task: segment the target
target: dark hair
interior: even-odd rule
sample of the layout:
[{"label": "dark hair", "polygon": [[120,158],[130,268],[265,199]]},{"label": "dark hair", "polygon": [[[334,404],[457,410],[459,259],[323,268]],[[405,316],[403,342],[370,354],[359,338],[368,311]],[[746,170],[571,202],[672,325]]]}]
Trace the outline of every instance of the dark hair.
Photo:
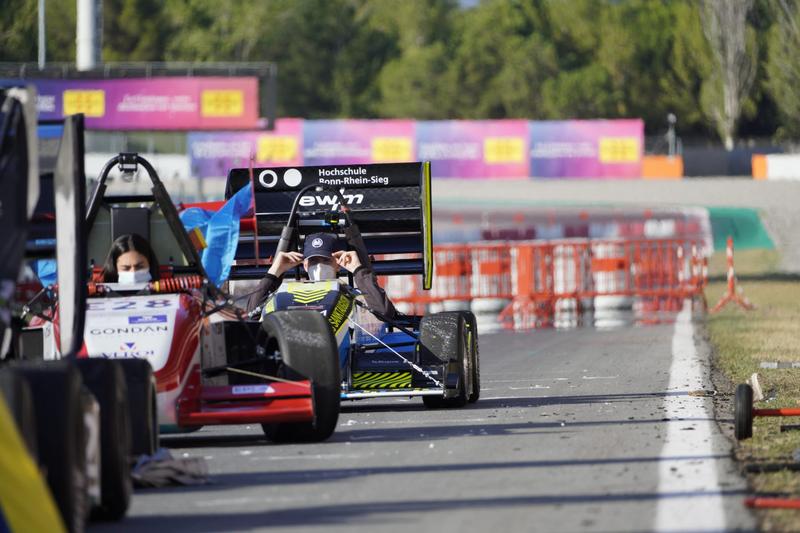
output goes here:
[{"label": "dark hair", "polygon": [[149,264],[149,268],[152,280],[159,280],[159,265],[156,256],[147,240],[137,234],[125,234],[117,238],[112,244],[105,262],[102,274],[103,282],[114,283],[118,281],[117,260],[123,254],[130,251],[135,251],[143,255],[147,258]]}]

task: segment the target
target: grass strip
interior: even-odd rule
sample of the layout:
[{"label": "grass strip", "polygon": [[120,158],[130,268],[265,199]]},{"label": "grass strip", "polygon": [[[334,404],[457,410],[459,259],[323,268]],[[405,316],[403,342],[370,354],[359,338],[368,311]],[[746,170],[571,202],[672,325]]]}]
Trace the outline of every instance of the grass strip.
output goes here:
[{"label": "grass strip", "polygon": [[[714,353],[714,364],[730,381],[732,391],[736,384],[745,382],[753,372],[758,372],[765,397],[774,399],[756,403],[757,408],[800,407],[800,369],[761,369],[760,362],[800,362],[800,282],[765,279],[738,284],[746,297],[758,307],[752,311],[745,311],[730,305],[720,312],[707,318],[707,330]],[[753,438],[739,443],[735,454],[745,467],[765,463],[800,462],[800,431],[780,432],[780,425],[800,423],[798,418],[757,417],[754,421]],[[773,493],[800,498],[800,475],[787,469],[776,472],[748,474],[751,487],[757,493]],[[776,253],[759,250],[736,253],[736,274],[768,274],[777,263]],[[786,510],[763,510],[757,512],[763,531],[800,531],[800,511]],[[714,305],[727,290],[726,282],[713,282],[707,287],[706,294],[710,306]],[[725,271],[724,253],[717,253],[710,263],[711,275],[718,275]],[[734,415],[730,402],[730,419]],[[721,418],[729,418],[722,413]]]}]

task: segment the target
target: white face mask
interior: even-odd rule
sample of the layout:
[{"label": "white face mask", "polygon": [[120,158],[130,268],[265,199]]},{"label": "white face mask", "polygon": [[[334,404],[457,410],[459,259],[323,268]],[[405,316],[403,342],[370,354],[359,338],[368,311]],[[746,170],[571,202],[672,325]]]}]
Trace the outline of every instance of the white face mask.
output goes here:
[{"label": "white face mask", "polygon": [[137,284],[151,281],[151,275],[149,270],[143,270],[127,271],[118,272],[118,283],[127,285],[132,284]]},{"label": "white face mask", "polygon": [[308,273],[310,281],[320,281],[336,279],[336,270],[330,265],[322,263],[317,263],[309,267]]}]

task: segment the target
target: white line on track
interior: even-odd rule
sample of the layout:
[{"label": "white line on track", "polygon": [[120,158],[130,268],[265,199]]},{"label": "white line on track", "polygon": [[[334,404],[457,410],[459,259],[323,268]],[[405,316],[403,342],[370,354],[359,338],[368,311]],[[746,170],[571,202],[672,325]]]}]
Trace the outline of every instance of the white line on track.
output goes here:
[{"label": "white line on track", "polygon": [[[719,443],[723,438],[718,432],[713,414],[713,405],[709,398],[667,395],[664,401],[666,418],[673,419],[680,417],[693,420],[694,431],[686,431],[681,428],[687,424],[666,424],[666,435],[659,465],[658,493],[662,496],[658,501],[654,531],[701,531],[705,530],[724,531],[726,526],[724,500],[719,482],[718,459],[708,459],[700,461],[688,468],[671,459],[684,455],[711,456],[720,451]],[[691,303],[687,300],[676,319],[672,343],[672,358],[668,391],[676,391],[711,388],[705,373],[694,342],[694,332],[692,321]],[[683,492],[687,497],[674,497]]]}]

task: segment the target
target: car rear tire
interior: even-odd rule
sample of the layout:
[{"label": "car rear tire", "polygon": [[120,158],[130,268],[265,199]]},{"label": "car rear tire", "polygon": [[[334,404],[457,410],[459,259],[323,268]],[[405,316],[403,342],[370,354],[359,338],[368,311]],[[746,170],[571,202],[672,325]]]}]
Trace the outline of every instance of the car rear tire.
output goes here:
[{"label": "car rear tire", "polygon": [[159,447],[159,430],[157,410],[156,383],[150,363],[142,359],[121,359],[116,362],[122,367],[128,393],[128,400],[129,416],[131,424],[131,455],[134,459],[141,455],[153,455]]},{"label": "car rear tire", "polygon": [[279,377],[295,380],[309,379],[312,385],[313,421],[301,423],[281,423],[261,424],[265,434],[272,442],[320,442],[330,438],[337,425],[340,407],[340,394],[341,380],[337,345],[328,321],[318,311],[294,310],[290,311],[276,311],[265,316],[261,326],[267,334],[267,350],[278,349],[282,362],[278,370]]},{"label": "car rear tire", "polygon": [[458,374],[458,382],[455,394],[451,397],[437,396],[423,396],[423,404],[429,408],[458,408],[466,405],[469,395],[468,391],[470,378],[469,371],[470,365],[468,359],[470,355],[467,344],[468,318],[468,312],[445,312],[423,317],[420,323],[420,333],[419,338],[423,359],[431,360],[431,355],[440,360],[450,373],[454,365]]},{"label": "car rear tire", "polygon": [[480,396],[480,362],[477,323],[475,316],[472,312],[466,312],[467,326],[467,341],[469,346],[470,362],[470,370],[471,380],[470,391],[467,399],[468,403],[476,403]]},{"label": "car rear tire", "polygon": [[735,436],[737,440],[744,440],[752,437],[753,427],[753,390],[751,386],[747,384],[741,384],[736,387],[734,402],[735,430]]},{"label": "car rear tire", "polygon": [[45,468],[47,481],[67,530],[74,533],[83,531],[88,513],[88,504],[86,466],[86,432],[84,424],[81,375],[75,366],[64,361],[49,361],[37,363],[23,363],[15,367],[27,380],[30,385],[36,413],[40,414],[36,419],[37,442],[39,463]]},{"label": "car rear tire", "polygon": [[82,375],[84,384],[94,396],[100,406],[100,414],[101,498],[99,506],[93,510],[93,517],[103,520],[118,520],[125,516],[130,503],[133,488],[130,472],[131,427],[127,388],[124,371],[118,361],[103,359],[79,359],[75,362]]},{"label": "car rear tire", "polygon": [[32,458],[37,459],[36,415],[31,388],[27,379],[12,368],[0,369],[0,392],[3,396],[7,406],[17,426],[19,432]]}]

